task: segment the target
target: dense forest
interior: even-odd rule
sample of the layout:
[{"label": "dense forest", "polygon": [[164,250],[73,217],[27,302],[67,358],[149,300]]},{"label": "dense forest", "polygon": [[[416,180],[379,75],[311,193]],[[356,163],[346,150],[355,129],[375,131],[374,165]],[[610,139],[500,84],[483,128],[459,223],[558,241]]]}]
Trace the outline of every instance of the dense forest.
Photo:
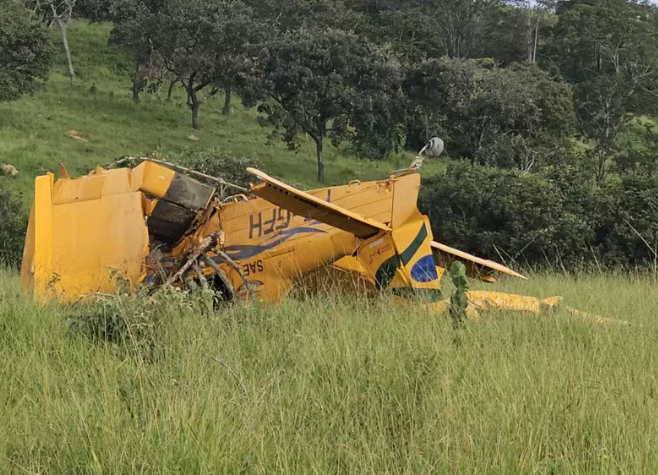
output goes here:
[{"label": "dense forest", "polygon": [[[43,0],[0,0],[0,101],[12,101],[40,89],[53,65],[53,48],[64,48],[71,83],[76,81],[75,63],[67,41],[67,27],[79,17],[113,24],[110,42],[130,52],[135,61],[131,78],[133,101],[157,87],[171,93],[176,87],[185,90],[192,128],[203,128],[204,101],[222,93],[227,114],[233,100],[258,109],[263,131],[295,148],[303,135],[315,143],[318,182],[325,181],[325,143],[344,144],[351,153],[366,160],[380,160],[403,149],[418,151],[431,136],[443,138],[450,161],[447,171],[424,179],[420,206],[431,218],[436,239],[478,255],[521,265],[569,269],[622,267],[655,269],[658,255],[658,135],[653,118],[658,115],[658,8],[650,3],[627,0]],[[1,259],[14,263],[20,256],[24,220],[15,199],[0,188],[0,214],[13,217],[0,224]],[[57,28],[61,45],[54,43],[46,28]]]}]

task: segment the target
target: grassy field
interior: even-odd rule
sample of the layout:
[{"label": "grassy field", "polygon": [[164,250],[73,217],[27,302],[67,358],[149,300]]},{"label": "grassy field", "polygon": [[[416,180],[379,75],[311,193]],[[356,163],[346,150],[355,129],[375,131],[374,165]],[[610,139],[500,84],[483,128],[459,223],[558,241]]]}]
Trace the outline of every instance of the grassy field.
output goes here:
[{"label": "grassy field", "polygon": [[448,319],[426,314],[412,307],[398,309],[385,300],[366,302],[345,296],[318,297],[262,309],[233,308],[213,315],[172,296],[149,306],[127,301],[112,307],[152,337],[154,352],[130,351],[131,346],[94,343],[69,331],[66,319],[76,311],[55,305],[42,307],[18,297],[17,278],[7,272],[0,276],[0,379],[0,473],[597,473],[656,473],[658,466],[655,444],[658,440],[658,395],[655,309],[658,305],[655,282],[626,277],[587,276],[578,278],[536,276],[527,283],[504,282],[501,289],[540,296],[563,295],[569,305],[630,321],[632,326],[598,326],[560,313],[542,318],[494,313],[479,322],[471,322],[456,335]]},{"label": "grassy field", "polygon": [[[20,296],[16,273],[0,270],[0,474],[128,473],[658,473],[658,424],[657,336],[655,280],[647,277],[588,275],[576,276],[536,275],[528,282],[505,280],[495,289],[543,297],[563,295],[568,306],[631,322],[629,326],[600,326],[560,312],[541,318],[503,313],[491,314],[455,333],[448,318],[430,315],[413,306],[395,306],[384,297],[374,301],[335,292],[264,308],[231,307],[217,313],[178,295],[164,295],[155,301],[120,300],[91,307],[43,306]],[[33,177],[63,162],[77,174],[98,163],[109,163],[118,156],[216,148],[262,160],[268,172],[307,186],[315,186],[315,160],[310,143],[294,153],[280,143],[266,144],[269,131],[258,126],[255,111],[242,108],[237,101],[231,117],[221,115],[222,98],[217,97],[202,106],[200,131],[191,130],[189,113],[180,90],[169,104],[150,94],[137,105],[130,100],[130,59],[119,49],[107,46],[108,26],[76,22],[71,30],[71,46],[79,80],[74,87],[68,83],[62,58],[43,92],[0,107],[0,163],[13,163],[21,172],[17,178],[0,177],[0,185],[21,189],[29,202]],[[381,162],[362,161],[327,143],[328,182],[376,178],[410,161],[412,155],[402,154]],[[128,321],[127,340],[113,343],[84,336],[94,316],[106,316],[115,330]],[[446,162],[433,162],[423,172],[435,173]],[[87,142],[73,140],[66,133],[75,129]]]},{"label": "grassy field", "polygon": [[[257,111],[244,109],[237,97],[233,102],[235,111],[228,117],[222,115],[223,97],[215,96],[203,105],[200,114],[200,130],[191,129],[191,116],[182,90],[177,90],[171,103],[166,103],[166,84],[160,96],[144,94],[140,103],[134,104],[131,98],[130,73],[133,67],[129,56],[116,47],[107,44],[111,26],[78,21],[71,26],[70,41],[78,79],[75,86],[71,85],[64,69],[64,57],[59,57],[52,75],[44,89],[32,97],[25,97],[14,103],[0,103],[0,163],[12,163],[21,173],[17,179],[0,178],[0,182],[22,190],[30,198],[33,177],[46,171],[56,171],[58,162],[63,162],[71,172],[84,173],[89,166],[109,164],[119,156],[177,152],[187,148],[198,150],[215,148],[249,157],[256,157],[265,164],[266,171],[307,186],[315,186],[316,166],[313,141],[302,138],[302,147],[297,151],[289,151],[281,140],[268,144],[269,129],[263,128],[257,123]],[[408,165],[414,157],[408,153],[394,154],[385,161],[361,160],[326,142],[327,181],[331,184],[357,179],[370,179],[386,177],[389,170]],[[426,173],[432,173],[443,167],[441,161],[426,165]],[[73,129],[88,142],[74,140],[67,134]],[[189,140],[191,133],[199,140]],[[53,28],[53,38],[58,36]]]}]

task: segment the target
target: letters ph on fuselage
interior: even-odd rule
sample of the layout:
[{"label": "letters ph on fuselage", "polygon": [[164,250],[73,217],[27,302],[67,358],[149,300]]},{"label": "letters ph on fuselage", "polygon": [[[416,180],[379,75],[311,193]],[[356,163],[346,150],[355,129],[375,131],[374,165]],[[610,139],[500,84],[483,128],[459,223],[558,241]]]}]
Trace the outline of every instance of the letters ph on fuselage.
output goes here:
[{"label": "letters ph on fuselage", "polygon": [[[269,235],[277,231],[288,229],[295,215],[289,211],[285,209],[277,207],[269,211],[253,213],[249,217],[249,239],[258,238]],[[313,222],[313,224],[323,224],[310,218],[304,218],[304,223]],[[327,202],[331,202],[331,190],[327,190]]]}]

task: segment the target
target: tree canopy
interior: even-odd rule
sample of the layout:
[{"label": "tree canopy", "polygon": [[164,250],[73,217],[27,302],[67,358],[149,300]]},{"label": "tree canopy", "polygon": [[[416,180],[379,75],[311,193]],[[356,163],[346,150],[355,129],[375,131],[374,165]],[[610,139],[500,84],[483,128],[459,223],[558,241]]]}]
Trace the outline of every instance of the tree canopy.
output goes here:
[{"label": "tree canopy", "polygon": [[[237,55],[245,52],[250,42],[250,32],[254,33],[252,12],[249,6],[238,0],[224,0],[213,2],[201,0],[117,0],[114,12],[116,21],[112,36],[112,41],[129,47],[134,52],[138,65],[157,60],[177,80],[181,81],[188,95],[188,104],[191,110],[193,128],[199,128],[198,113],[203,102],[202,91],[210,90],[209,95],[217,93],[221,82],[233,81],[241,65],[234,62]],[[234,74],[228,74],[229,68]]]},{"label": "tree canopy", "polygon": [[493,69],[490,63],[480,61],[440,59],[423,62],[410,71],[405,84],[406,94],[411,104],[412,114],[411,126],[417,126],[416,132],[421,138],[436,135],[444,137],[453,153],[469,157],[473,163],[477,163],[530,171],[550,157],[552,151],[562,147],[572,129],[574,115],[571,91],[568,84],[557,80],[534,65],[515,64],[507,68]]},{"label": "tree canopy", "polygon": [[52,44],[45,28],[37,19],[22,3],[15,0],[0,0],[0,101],[9,101],[18,99],[21,95],[35,92],[47,78],[52,64],[53,54]]},{"label": "tree canopy", "polygon": [[398,69],[391,63],[365,38],[345,31],[330,29],[301,29],[287,32],[263,46],[257,60],[258,68],[245,93],[244,99],[247,104],[255,104],[260,102],[259,111],[265,115],[266,123],[274,126],[276,130],[283,130],[283,138],[292,149],[297,145],[300,133],[306,134],[315,142],[319,182],[324,181],[323,139],[329,135],[337,144],[347,136],[349,122],[359,111],[363,119],[367,104],[385,98],[387,89],[393,89],[400,76]]},{"label": "tree canopy", "polygon": [[623,0],[583,0],[562,5],[550,43],[550,65],[555,65],[561,74],[573,87],[580,131],[584,138],[592,142],[590,154],[595,164],[597,180],[602,182],[607,174],[610,163],[620,152],[619,136],[635,115],[655,114],[658,110],[658,14],[655,8],[643,3]]}]

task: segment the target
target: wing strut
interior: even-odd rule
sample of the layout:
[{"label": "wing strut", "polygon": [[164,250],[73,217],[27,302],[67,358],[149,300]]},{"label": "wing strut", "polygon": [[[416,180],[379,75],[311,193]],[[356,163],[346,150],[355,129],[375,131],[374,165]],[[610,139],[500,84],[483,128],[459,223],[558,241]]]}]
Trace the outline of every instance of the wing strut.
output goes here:
[{"label": "wing strut", "polygon": [[433,241],[431,244],[436,264],[447,269],[454,260],[466,261],[469,277],[478,277],[482,276],[487,277],[487,273],[483,271],[483,268],[496,271],[515,277],[527,280],[527,278],[507,267],[493,261],[480,258],[438,242]]}]

